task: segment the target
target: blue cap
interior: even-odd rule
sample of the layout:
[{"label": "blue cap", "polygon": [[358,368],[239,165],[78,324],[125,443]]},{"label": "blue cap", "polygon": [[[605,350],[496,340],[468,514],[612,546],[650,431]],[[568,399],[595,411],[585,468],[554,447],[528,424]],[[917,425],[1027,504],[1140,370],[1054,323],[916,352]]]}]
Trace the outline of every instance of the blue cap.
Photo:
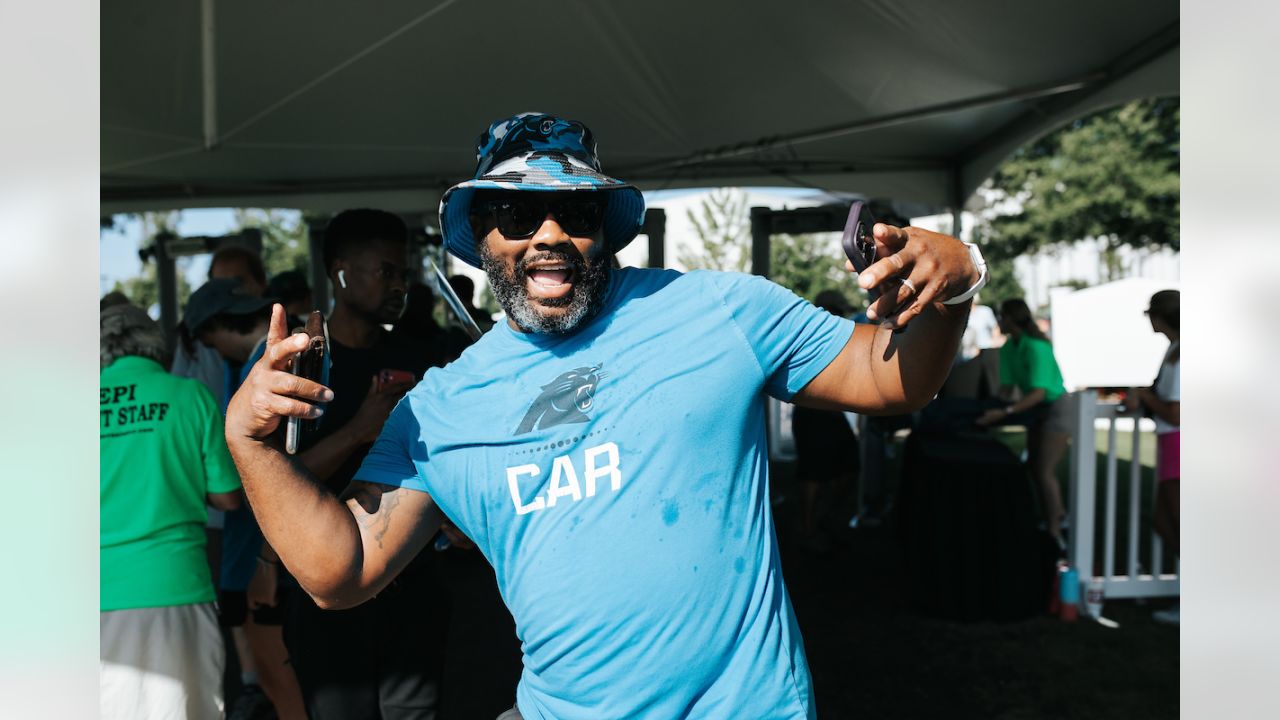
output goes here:
[{"label": "blue cap", "polygon": [[188,299],[184,314],[183,322],[192,334],[198,333],[207,322],[218,315],[243,315],[257,312],[273,304],[273,299],[256,296],[249,293],[243,288],[239,279],[231,278],[211,279],[194,292]]}]

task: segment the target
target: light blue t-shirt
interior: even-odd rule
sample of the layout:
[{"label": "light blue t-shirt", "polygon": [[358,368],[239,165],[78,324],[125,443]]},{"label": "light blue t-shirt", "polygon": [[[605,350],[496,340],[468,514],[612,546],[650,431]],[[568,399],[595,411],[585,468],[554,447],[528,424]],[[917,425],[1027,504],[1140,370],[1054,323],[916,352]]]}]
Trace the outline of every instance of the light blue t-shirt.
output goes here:
[{"label": "light blue t-shirt", "polygon": [[810,676],[795,616],[783,583],[768,494],[765,393],[787,400],[827,366],[851,336],[853,323],[830,315],[764,278],[732,273],[615,269],[602,311],[587,326],[567,336],[517,333],[503,322],[444,369],[433,369],[397,406],[355,478],[427,491],[493,564],[501,593],[516,622],[525,660],[516,702],[526,720],[628,718],[814,718]]}]

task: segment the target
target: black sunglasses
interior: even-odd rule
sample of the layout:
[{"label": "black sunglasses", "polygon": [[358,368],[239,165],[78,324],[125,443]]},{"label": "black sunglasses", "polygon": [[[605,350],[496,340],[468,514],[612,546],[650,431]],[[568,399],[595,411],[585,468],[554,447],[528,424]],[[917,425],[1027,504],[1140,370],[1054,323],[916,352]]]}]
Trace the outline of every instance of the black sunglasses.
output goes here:
[{"label": "black sunglasses", "polygon": [[525,239],[531,237],[541,226],[548,213],[552,214],[565,232],[574,236],[589,236],[600,230],[608,202],[607,192],[578,192],[546,193],[519,192],[485,200],[480,200],[477,204],[494,217],[501,234],[510,239]]}]

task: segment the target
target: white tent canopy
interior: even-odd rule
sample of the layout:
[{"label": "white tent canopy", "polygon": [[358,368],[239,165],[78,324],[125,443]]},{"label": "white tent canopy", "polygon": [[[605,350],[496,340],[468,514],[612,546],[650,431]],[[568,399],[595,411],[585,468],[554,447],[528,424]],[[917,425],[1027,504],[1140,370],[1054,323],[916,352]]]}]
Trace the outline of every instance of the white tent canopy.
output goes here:
[{"label": "white tent canopy", "polygon": [[1073,2],[818,0],[797,3],[715,0],[704,2],[570,0],[553,3],[390,0],[369,5],[325,0],[261,2],[143,0],[102,6],[102,211],[245,205],[330,209],[362,203],[404,211],[433,210],[442,189],[473,171],[472,141],[488,121],[523,110],[540,110],[582,120],[596,131],[606,171],[650,188],[720,185],[806,185],[955,210],[1014,148],[1076,117],[1135,98],[1178,94],[1179,5],[1169,0],[1077,0]]},{"label": "white tent canopy", "polygon": [[1148,306],[1150,297],[1157,291],[1178,288],[1178,283],[1144,278],[1131,278],[1077,291],[1059,287],[1051,295],[1052,334],[1055,354],[1067,389],[1095,387],[1143,387],[1151,385],[1168,347],[1168,340],[1153,331],[1144,311]]}]

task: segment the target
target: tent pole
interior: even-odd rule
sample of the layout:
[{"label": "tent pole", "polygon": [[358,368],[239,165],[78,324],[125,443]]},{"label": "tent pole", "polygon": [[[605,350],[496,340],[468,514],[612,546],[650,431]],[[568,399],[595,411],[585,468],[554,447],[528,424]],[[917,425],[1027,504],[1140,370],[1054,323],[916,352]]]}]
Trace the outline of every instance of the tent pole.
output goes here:
[{"label": "tent pole", "polygon": [[325,230],[327,223],[314,218],[303,217],[307,228],[307,234],[310,284],[312,289],[313,309],[319,309],[327,315],[331,311],[332,289],[324,266],[323,255],[323,242]]},{"label": "tent pole", "polygon": [[214,0],[201,0],[201,30],[203,109],[203,145],[206,150],[212,150],[217,144],[217,110],[215,49]]},{"label": "tent pole", "polygon": [[963,193],[963,173],[961,164],[956,164],[950,167],[952,223],[951,236],[961,240],[963,227],[962,216],[965,200]]},{"label": "tent pole", "polygon": [[153,244],[155,251],[154,256],[157,266],[158,295],[160,315],[160,324],[167,348],[172,352],[176,346],[176,327],[179,322],[176,273],[176,263],[168,243],[177,237],[166,231],[156,235]]},{"label": "tent pole", "polygon": [[767,207],[750,207],[750,223],[752,239],[750,273],[768,278],[770,270],[770,251],[772,227],[772,210]]},{"label": "tent pole", "polygon": [[666,224],[665,211],[659,208],[646,209],[643,231],[647,235],[648,245],[648,261],[647,266],[651,268],[665,268],[665,228]]}]

